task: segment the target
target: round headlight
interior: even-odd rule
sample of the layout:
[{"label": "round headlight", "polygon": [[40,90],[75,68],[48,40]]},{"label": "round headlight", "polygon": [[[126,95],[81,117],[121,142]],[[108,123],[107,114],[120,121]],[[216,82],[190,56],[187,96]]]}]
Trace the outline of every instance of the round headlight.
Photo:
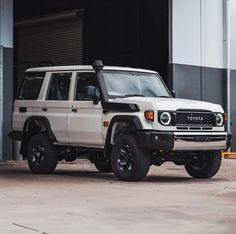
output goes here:
[{"label": "round headlight", "polygon": [[169,112],[163,112],[162,114],[161,112],[160,119],[161,124],[165,125],[169,125],[171,121],[171,116]]},{"label": "round headlight", "polygon": [[222,126],[223,124],[224,119],[222,114],[218,113],[216,116],[216,122],[217,126]]}]

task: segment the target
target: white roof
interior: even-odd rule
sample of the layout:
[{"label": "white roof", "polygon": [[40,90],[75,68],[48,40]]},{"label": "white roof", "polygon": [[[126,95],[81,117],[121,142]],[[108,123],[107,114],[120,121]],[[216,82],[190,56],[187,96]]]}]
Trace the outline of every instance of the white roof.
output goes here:
[{"label": "white roof", "polygon": [[[26,70],[26,72],[46,72],[63,71],[71,71],[88,70],[93,70],[93,67],[88,65],[79,65],[77,66],[59,66],[41,67],[31,68]],[[103,70],[108,70],[125,71],[133,71],[140,72],[153,73],[157,73],[157,72],[149,70],[144,69],[140,69],[125,67],[106,66],[104,66]]]}]

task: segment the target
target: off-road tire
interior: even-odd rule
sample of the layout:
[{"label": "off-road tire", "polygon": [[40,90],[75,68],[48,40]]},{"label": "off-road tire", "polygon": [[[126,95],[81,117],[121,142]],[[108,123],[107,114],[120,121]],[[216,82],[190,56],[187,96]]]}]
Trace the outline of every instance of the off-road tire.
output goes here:
[{"label": "off-road tire", "polygon": [[220,168],[221,164],[221,155],[220,151],[211,151],[207,152],[204,152],[206,159],[204,166],[202,168],[198,168],[194,166],[192,161],[190,160],[185,164],[185,168],[189,175],[193,177],[194,178],[203,179],[207,179],[212,177],[216,175]]},{"label": "off-road tire", "polygon": [[[58,152],[55,146],[52,145],[50,140],[47,134],[43,133],[42,133],[34,135],[31,139],[30,139],[27,150],[27,156],[28,164],[32,172],[36,174],[49,174],[53,173],[58,163]],[[39,160],[37,162],[35,155],[37,155],[36,151],[41,152],[38,154],[42,154],[41,160],[37,159]]]},{"label": "off-road tire", "polygon": [[[143,179],[147,174],[149,170],[151,163],[151,157],[149,152],[143,149],[139,146],[137,141],[134,135],[125,135],[120,138],[115,144],[112,149],[111,154],[111,165],[114,172],[116,176],[119,180],[126,181],[139,181]],[[122,153],[122,149],[128,146],[129,152],[130,153],[127,153],[131,159],[130,165],[125,171],[125,167],[122,171],[121,161],[120,158],[122,159],[123,158]],[[131,168],[130,171],[128,168]]]},{"label": "off-road tire", "polygon": [[96,168],[98,168],[96,169],[102,173],[108,173],[112,172],[112,168],[109,160],[105,161],[105,160],[103,161],[97,161],[94,163]]}]

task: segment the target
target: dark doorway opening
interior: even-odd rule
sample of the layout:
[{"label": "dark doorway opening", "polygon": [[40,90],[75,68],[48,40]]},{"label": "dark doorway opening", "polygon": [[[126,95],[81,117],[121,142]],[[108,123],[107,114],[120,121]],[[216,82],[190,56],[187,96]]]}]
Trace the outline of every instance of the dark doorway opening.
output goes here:
[{"label": "dark doorway opening", "polygon": [[[111,65],[137,67],[155,70],[159,72],[167,84],[169,46],[169,40],[168,36],[169,32],[168,21],[168,1],[164,0],[71,0],[33,0],[22,0],[20,1],[14,0],[14,17],[15,23],[36,18],[41,18],[50,15],[59,14],[63,12],[83,9],[82,20],[83,21],[82,55],[81,63],[86,64],[91,64],[96,59],[102,59],[105,65]],[[19,58],[21,57],[20,53],[18,49],[20,38],[20,34],[17,34],[17,27],[15,27],[15,50],[14,60],[15,68],[19,67],[22,62]],[[30,63],[24,65],[24,68],[37,66],[37,61],[27,61]],[[15,81],[15,94],[19,82]],[[68,62],[64,60],[64,65],[70,64],[68,55]],[[31,30],[37,31],[37,27]],[[28,43],[31,43],[29,39]],[[37,56],[40,58],[40,54]]]}]

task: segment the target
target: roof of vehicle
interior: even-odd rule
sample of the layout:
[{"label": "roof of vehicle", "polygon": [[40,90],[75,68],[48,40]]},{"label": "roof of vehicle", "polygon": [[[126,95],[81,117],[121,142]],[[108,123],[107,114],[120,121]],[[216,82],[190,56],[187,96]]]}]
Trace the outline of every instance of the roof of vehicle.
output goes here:
[{"label": "roof of vehicle", "polygon": [[[78,66],[59,66],[41,67],[31,68],[26,70],[26,72],[46,72],[63,71],[70,71],[87,70],[93,70],[93,67],[88,65],[80,65]],[[104,66],[104,70],[122,71],[132,71],[137,72],[154,73],[158,73],[150,70],[133,68],[125,67],[105,66]]]}]

